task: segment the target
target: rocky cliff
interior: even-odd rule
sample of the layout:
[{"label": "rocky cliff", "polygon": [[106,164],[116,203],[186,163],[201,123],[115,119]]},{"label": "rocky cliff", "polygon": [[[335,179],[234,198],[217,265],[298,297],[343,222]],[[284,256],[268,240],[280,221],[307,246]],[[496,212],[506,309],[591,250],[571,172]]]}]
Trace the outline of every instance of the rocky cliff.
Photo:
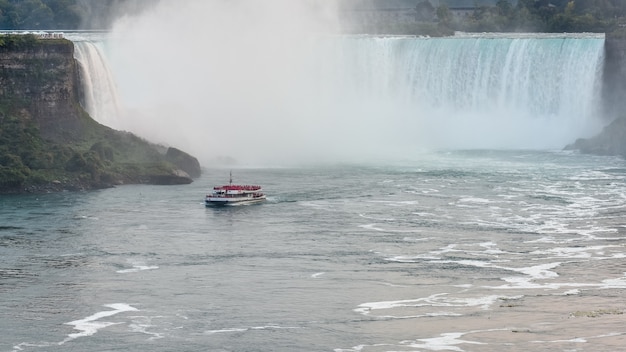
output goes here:
[{"label": "rocky cliff", "polygon": [[195,158],[174,148],[169,152],[130,133],[115,131],[94,121],[82,108],[79,103],[80,88],[77,65],[73,53],[74,47],[72,42],[62,39],[38,39],[30,35],[0,36],[0,193],[34,192],[101,188],[127,183],[182,184],[192,182],[192,177],[200,176],[200,166]]},{"label": "rocky cliff", "polygon": [[604,113],[609,119],[613,120],[600,134],[592,138],[586,139],[580,139],[570,145],[566,146],[566,149],[574,150],[578,150],[583,153],[603,155],[618,155],[626,157],[626,36],[622,35],[607,35],[605,43],[605,60],[603,84],[603,107]]},{"label": "rocky cliff", "polygon": [[565,147],[565,149],[572,150],[578,150],[582,153],[600,155],[618,155],[626,158],[626,117],[622,117],[616,119],[610,124],[604,128],[600,134],[592,138],[586,139],[579,139],[574,143]]},{"label": "rocky cliff", "polygon": [[626,37],[607,35],[605,42],[605,63],[603,77],[603,96],[605,109],[605,113],[610,116],[619,117],[626,112]]}]

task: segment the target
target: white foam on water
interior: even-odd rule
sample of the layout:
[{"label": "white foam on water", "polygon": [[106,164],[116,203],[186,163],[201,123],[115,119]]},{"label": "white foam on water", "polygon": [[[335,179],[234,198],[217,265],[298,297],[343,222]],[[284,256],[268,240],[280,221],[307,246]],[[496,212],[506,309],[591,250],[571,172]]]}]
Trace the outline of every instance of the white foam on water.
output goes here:
[{"label": "white foam on water", "polygon": [[354,311],[364,315],[369,315],[371,311],[385,309],[390,309],[400,307],[412,307],[431,306],[435,306],[434,302],[441,296],[447,295],[449,293],[442,293],[438,294],[435,294],[427,297],[415,299],[407,300],[389,301],[371,302],[360,304]]},{"label": "white foam on water", "polygon": [[156,266],[138,265],[134,265],[133,268],[119,270],[115,272],[120,273],[132,273],[147,270],[154,270],[159,268],[160,267]]},{"label": "white foam on water", "polygon": [[154,340],[164,338],[163,334],[147,331],[154,326],[151,322],[153,318],[160,318],[158,317],[138,316],[134,316],[129,318],[131,318],[133,322],[129,326],[131,331],[140,333],[145,334],[151,337],[147,340]]},{"label": "white foam on water", "polygon": [[460,260],[458,261],[437,261],[441,263],[454,263],[467,266],[471,266],[483,268],[492,268],[516,272],[524,274],[529,276],[529,280],[547,279],[557,277],[559,276],[556,272],[549,270],[557,267],[561,265],[561,262],[548,263],[527,267],[518,268],[508,267],[493,264],[492,262],[475,260]]},{"label": "white foam on water", "polygon": [[375,226],[379,224],[373,223],[371,224],[359,225],[359,227],[363,228],[363,229],[379,231],[384,231],[383,229]]},{"label": "white foam on water", "polygon": [[471,197],[465,197],[467,198],[462,198],[457,201],[460,203],[474,203],[483,205],[484,204],[492,203],[493,201],[490,200],[485,198]]},{"label": "white foam on water", "polygon": [[10,352],[17,352],[25,350],[27,348],[32,348],[30,347],[39,348],[43,348],[52,346],[52,344],[48,343],[40,343],[38,344],[32,343],[23,342],[13,346],[13,350]]},{"label": "white foam on water", "polygon": [[[350,349],[337,348],[332,351],[336,352],[357,352],[361,351],[365,348],[370,346],[366,345],[359,345],[348,348]],[[376,345],[370,345],[372,346],[370,347],[388,346],[390,345],[387,345],[378,344]]]},{"label": "white foam on water", "polygon": [[612,248],[621,248],[621,246],[611,245],[607,245],[605,246],[575,247],[562,247],[552,248],[544,250],[531,252],[533,253],[530,254],[544,256],[549,255],[561,258],[582,259],[590,258],[596,255],[601,256],[605,255],[605,249]]},{"label": "white foam on water", "polygon": [[433,217],[437,215],[433,213],[423,212],[414,212],[411,214],[417,215],[423,217]]},{"label": "white foam on water", "polygon": [[[449,293],[439,293],[426,297],[407,300],[371,302],[360,304],[354,311],[365,316],[369,316],[374,311],[401,308],[436,307],[458,308],[471,307],[479,307],[484,310],[488,309],[496,302],[506,297],[499,295],[491,295],[479,297],[457,298],[452,297]],[[389,318],[408,318],[428,316],[433,313],[421,315],[412,315],[399,317],[397,316],[382,316]],[[446,312],[434,314],[456,316],[461,314]]]},{"label": "white foam on water", "polygon": [[229,333],[244,332],[258,330],[271,330],[294,329],[301,329],[302,327],[291,326],[285,327],[277,325],[268,325],[264,326],[243,327],[239,328],[228,328],[213,330],[208,330],[203,333],[207,335],[225,333]]},{"label": "white foam on water", "polygon": [[423,314],[415,315],[398,316],[394,315],[380,315],[376,316],[377,319],[386,320],[392,319],[396,320],[413,319],[421,318],[442,317],[456,317],[463,316],[463,314],[450,312],[444,312],[432,312]]},{"label": "white foam on water", "polygon": [[453,332],[441,333],[439,336],[431,338],[422,338],[414,340],[406,340],[398,342],[396,345],[388,344],[357,345],[350,348],[338,348],[333,350],[336,352],[358,352],[370,348],[377,351],[383,346],[385,351],[407,351],[407,348],[412,348],[421,351],[425,350],[436,351],[455,351],[460,352],[465,351],[457,346],[462,344],[479,345],[488,345],[488,343],[467,340],[461,338],[466,335],[473,334],[478,334],[486,332],[511,331],[509,328],[499,328],[495,329],[477,330],[465,332]]},{"label": "white foam on water", "polygon": [[622,180],[626,177],[607,173],[602,171],[596,170],[585,170],[574,176],[571,176],[567,179],[574,181],[587,181],[608,180]]},{"label": "white foam on water", "polygon": [[97,321],[102,318],[109,317],[121,313],[131,311],[138,311],[138,309],[124,303],[105,304],[104,306],[113,309],[113,310],[99,312],[82,319],[66,323],[64,324],[74,326],[74,329],[81,332],[69,334],[66,339],[58,344],[61,345],[76,338],[90,336],[102,329],[112,325],[123,324],[120,322],[111,322]]},{"label": "white foam on water", "polygon": [[383,200],[369,200],[368,203],[382,203],[390,206],[401,207],[399,206],[414,205],[418,205],[420,201],[415,200],[407,201],[403,201]]},{"label": "white foam on water", "polygon": [[599,287],[607,289],[614,288],[626,288],[626,273],[624,273],[624,276],[618,278],[602,280],[602,285]]},{"label": "white foam on water", "polygon": [[382,218],[371,216],[361,213],[358,215],[363,218],[372,220],[381,221],[394,221],[397,219],[391,218]]},{"label": "white foam on water", "polygon": [[519,272],[528,275],[534,279],[547,279],[557,277],[559,275],[555,272],[548,269],[554,269],[562,264],[559,262],[555,262],[553,263],[547,263],[534,266],[519,268],[508,268],[500,267],[505,269]]},{"label": "white foam on water", "polygon": [[458,245],[456,244],[449,244],[449,245],[440,249],[435,251],[431,251],[426,254],[414,255],[409,256],[405,255],[401,255],[392,257],[385,258],[385,260],[393,262],[406,263],[416,262],[426,260],[437,261],[441,259],[442,255],[452,252],[462,252],[462,250],[456,249]]},{"label": "white foam on water", "polygon": [[[461,352],[464,350],[456,346],[462,344],[467,344],[484,345],[485,343],[459,339],[467,333],[452,332],[450,333],[443,333],[438,337],[431,338],[419,339],[414,342],[404,343],[413,348],[418,348],[435,351],[447,350],[452,351],[457,351]],[[420,340],[420,343],[416,342]]]},{"label": "white foam on water", "polygon": [[421,230],[417,229],[390,229],[379,227],[377,223],[374,223],[370,224],[358,225],[358,227],[368,230],[372,230],[380,232],[397,233],[418,233],[422,232]]},{"label": "white foam on water", "polygon": [[430,238],[418,238],[408,237],[404,237],[402,240],[406,242],[422,242],[430,240]]},{"label": "white foam on water", "polygon": [[159,268],[158,266],[154,265],[146,265],[146,263],[142,261],[134,261],[130,260],[128,261],[132,266],[132,268],[118,270],[115,272],[123,274],[129,273],[133,273],[146,270],[154,270]]},{"label": "white foam on water", "polygon": [[622,336],[626,335],[626,333],[622,332],[615,332],[611,333],[603,334],[600,335],[583,337],[579,337],[567,340],[535,340],[530,342],[535,343],[561,343],[565,342],[578,343],[589,343],[590,340],[599,339],[610,337]]},{"label": "white foam on water", "polygon": [[484,252],[482,252],[486,254],[497,255],[501,254],[505,254],[508,252],[503,251],[498,248],[496,243],[492,242],[486,242],[484,243],[480,243],[479,246],[485,248]]},{"label": "white foam on water", "polygon": [[244,332],[248,330],[248,328],[227,328],[229,329],[210,330],[203,332],[206,334],[212,334],[225,333],[240,332]]},{"label": "white foam on water", "polygon": [[588,289],[622,289],[626,288],[626,272],[623,277],[605,279],[598,283],[554,282],[543,284],[533,283],[531,278],[525,277],[512,277],[502,278],[504,281],[509,283],[509,284],[498,286],[491,286],[485,288],[498,289],[532,289],[555,290],[566,288],[573,288],[561,294],[567,295],[570,294],[579,294],[579,290],[587,288]]},{"label": "white foam on water", "polygon": [[318,278],[326,273],[324,272],[319,272],[317,273],[313,274],[312,273],[311,278]]},{"label": "white foam on water", "polygon": [[390,262],[405,263],[415,263],[426,260],[430,260],[432,261],[441,259],[441,257],[437,257],[428,255],[420,255],[416,256],[398,256],[385,258],[385,260]]},{"label": "white foam on water", "polygon": [[566,291],[561,294],[565,296],[572,295],[578,295],[582,292],[578,289],[573,289],[571,290]]},{"label": "white foam on water", "polygon": [[577,343],[587,343],[588,341],[584,338],[572,338],[574,339],[562,340],[536,340],[531,342],[536,343],[562,343],[566,342]]}]

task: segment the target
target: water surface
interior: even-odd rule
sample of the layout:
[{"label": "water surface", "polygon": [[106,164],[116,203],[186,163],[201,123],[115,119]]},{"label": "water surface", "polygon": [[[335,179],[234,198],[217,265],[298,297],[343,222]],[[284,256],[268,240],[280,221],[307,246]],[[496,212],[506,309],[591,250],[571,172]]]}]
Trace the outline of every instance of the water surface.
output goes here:
[{"label": "water surface", "polygon": [[622,348],[626,332],[624,312],[625,266],[626,165],[622,159],[557,152],[460,151],[425,155],[406,161],[296,168],[234,168],[235,181],[261,184],[270,197],[265,204],[230,208],[204,208],[203,197],[211,186],[227,182],[229,169],[210,169],[190,186],[160,186],[130,185],[100,191],[0,197],[0,351],[198,351],[503,351],[607,351]]}]

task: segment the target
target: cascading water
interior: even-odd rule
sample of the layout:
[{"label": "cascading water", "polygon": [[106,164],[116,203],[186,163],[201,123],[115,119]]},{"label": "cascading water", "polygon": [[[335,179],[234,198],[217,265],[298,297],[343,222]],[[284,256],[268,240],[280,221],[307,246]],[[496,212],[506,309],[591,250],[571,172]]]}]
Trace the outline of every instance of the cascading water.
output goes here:
[{"label": "cascading water", "polygon": [[79,62],[80,75],[82,82],[82,99],[81,103],[90,116],[97,121],[110,127],[117,128],[122,128],[124,125],[120,123],[120,104],[115,80],[105,57],[103,47],[103,38],[100,36],[70,35],[67,37],[74,42],[75,50],[75,59]]},{"label": "cascading water", "polygon": [[[371,117],[369,112],[375,112],[381,120],[394,126],[388,133],[397,137],[404,135],[408,143],[417,140],[432,142],[435,147],[454,148],[560,148],[579,137],[596,133],[600,127],[602,70],[604,58],[604,37],[597,35],[574,36],[537,35],[530,37],[526,35],[459,36],[449,38],[367,37],[350,37],[326,42],[328,55],[321,57],[323,64],[314,63],[312,68],[317,86],[330,88],[329,96],[341,96],[355,106],[359,105],[368,107],[351,122],[362,123]],[[380,125],[377,131],[385,131]]]},{"label": "cascading water", "polygon": [[[275,47],[252,47],[250,52],[226,40],[206,44],[209,49],[189,48],[192,52],[180,54],[180,63],[173,64],[171,57],[151,50],[126,53],[119,48],[136,48],[136,37],[131,46],[115,45],[113,71],[119,79],[121,100],[133,110],[133,116],[116,121],[119,109],[116,88],[101,47],[89,42],[77,42],[76,56],[84,68],[86,108],[95,119],[114,128],[126,129],[153,140],[178,145],[206,160],[217,154],[268,160],[282,154],[299,159],[299,149],[308,154],[344,156],[383,156],[427,148],[558,149],[580,137],[587,137],[599,131],[603,122],[600,116],[604,37],[600,35],[534,35],[469,35],[441,38],[348,36],[309,36],[290,44],[288,51],[277,51]],[[237,132],[238,143],[232,144],[233,135],[215,132],[228,130],[241,125]],[[173,41],[170,51],[182,53]],[[250,145],[262,146],[251,150]]]},{"label": "cascading water", "polygon": [[461,37],[429,39],[399,37],[384,38],[358,37],[340,40],[332,50],[340,55],[334,76],[340,74],[347,85],[340,88],[354,92],[359,96],[394,97],[405,102],[434,107],[445,107],[459,111],[488,112],[505,108],[523,112],[530,116],[591,115],[598,103],[603,59],[603,39],[599,37],[581,38],[551,37],[516,38],[502,37]]}]

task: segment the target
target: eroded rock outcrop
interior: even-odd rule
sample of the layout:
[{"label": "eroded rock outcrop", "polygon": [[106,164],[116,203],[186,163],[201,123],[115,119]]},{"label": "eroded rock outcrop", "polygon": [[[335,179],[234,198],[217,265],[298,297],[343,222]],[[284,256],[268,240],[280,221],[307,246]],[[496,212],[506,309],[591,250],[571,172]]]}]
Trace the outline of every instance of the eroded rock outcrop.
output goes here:
[{"label": "eroded rock outcrop", "polygon": [[587,139],[579,139],[574,143],[568,146],[564,149],[571,150],[578,150],[582,153],[600,155],[619,155],[626,158],[626,118],[618,118],[604,128],[600,134],[594,137]]}]

